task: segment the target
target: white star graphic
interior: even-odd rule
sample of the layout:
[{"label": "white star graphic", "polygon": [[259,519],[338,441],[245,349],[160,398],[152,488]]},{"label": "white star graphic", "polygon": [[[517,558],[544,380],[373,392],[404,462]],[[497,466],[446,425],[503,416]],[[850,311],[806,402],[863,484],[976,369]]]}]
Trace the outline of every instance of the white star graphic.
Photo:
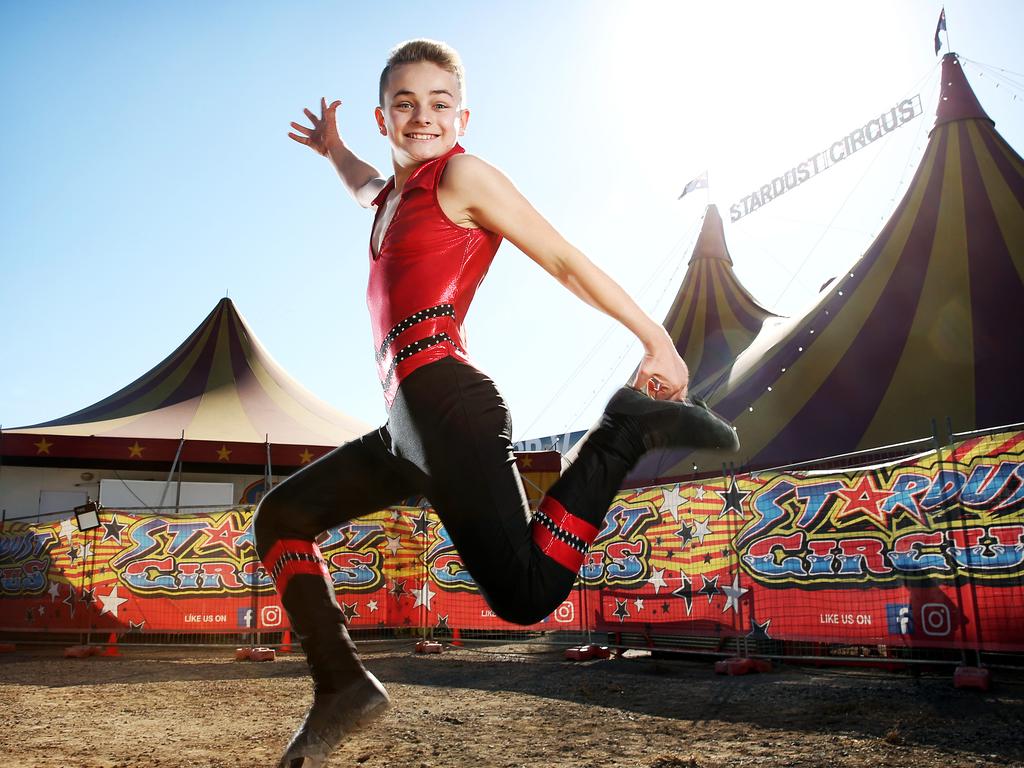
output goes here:
[{"label": "white star graphic", "polygon": [[55,602],[59,597],[60,584],[56,582],[51,582],[48,592],[51,597],[51,602]]},{"label": "white star graphic", "polygon": [[38,608],[38,612],[40,616],[44,615],[45,613],[45,606],[41,605]]},{"label": "white star graphic", "polygon": [[119,585],[115,584],[109,595],[98,595],[98,598],[102,604],[101,615],[108,613],[112,614],[115,619],[118,618],[118,610],[120,606],[128,600],[119,596],[118,591]]},{"label": "white star graphic", "polygon": [[387,549],[393,556],[397,554],[401,547],[401,538],[397,536],[395,537],[387,536]]},{"label": "white star graphic", "polygon": [[74,531],[74,527],[70,518],[63,520],[60,526],[60,531],[59,535],[67,540],[68,545],[70,546]]},{"label": "white star graphic", "polygon": [[634,604],[638,612],[643,610],[644,606],[644,600],[641,598],[637,598],[634,600]]},{"label": "white star graphic", "polygon": [[437,595],[430,588],[429,582],[425,584],[420,588],[411,590],[415,600],[413,608],[424,605],[428,611],[431,610],[431,600]]},{"label": "white star graphic", "polygon": [[655,594],[659,594],[662,587],[667,587],[667,583],[664,578],[665,569],[652,568],[652,576],[649,578],[647,583],[654,587]]},{"label": "white star graphic", "polygon": [[696,525],[693,532],[693,537],[699,540],[700,544],[703,545],[705,536],[707,536],[711,534],[709,523],[710,515],[702,520],[696,520],[695,518]]},{"label": "white star graphic", "polygon": [[658,512],[663,516],[666,510],[671,513],[674,522],[678,522],[678,507],[684,503],[679,490],[679,486],[677,485],[668,489],[663,492],[663,502]]},{"label": "white star graphic", "polygon": [[739,582],[739,574],[735,573],[732,584],[726,584],[720,587],[722,593],[726,595],[727,599],[723,609],[723,613],[732,608],[734,612],[738,612],[739,600],[749,589],[740,587]]},{"label": "white star graphic", "polygon": [[370,600],[367,604],[367,608],[369,612],[376,612],[378,609],[378,604],[376,600]]},{"label": "white star graphic", "polygon": [[704,486],[696,486],[694,492],[694,499],[698,500],[702,500],[705,492]]},{"label": "white star graphic", "polygon": [[79,558],[84,561],[90,557],[92,553],[92,545],[86,542],[82,544],[81,549],[79,554]]}]

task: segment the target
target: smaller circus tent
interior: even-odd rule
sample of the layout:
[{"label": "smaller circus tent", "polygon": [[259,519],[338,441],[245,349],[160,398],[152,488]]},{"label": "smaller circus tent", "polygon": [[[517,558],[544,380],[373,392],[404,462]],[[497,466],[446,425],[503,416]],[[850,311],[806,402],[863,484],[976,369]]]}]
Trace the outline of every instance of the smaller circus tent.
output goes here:
[{"label": "smaller circus tent", "polygon": [[663,324],[670,335],[678,352],[690,369],[690,392],[698,396],[713,388],[727,373],[739,354],[747,348],[761,330],[765,319],[777,317],[758,303],[740,282],[733,269],[733,262],[725,241],[722,219],[716,205],[707,206],[701,230],[691,256],[683,281]]},{"label": "smaller circus tent", "polygon": [[224,298],[177,349],[150,371],[111,396],[64,417],[0,433],[0,454],[5,465],[166,468],[176,459],[196,471],[252,471],[262,474],[268,464],[287,472],[368,431],[370,426],[337,410],[315,397],[273,360],[230,299]]},{"label": "smaller circus tent", "polygon": [[[713,408],[737,425],[742,446],[739,456],[726,458],[753,470],[900,443],[931,436],[933,419],[944,429],[947,418],[956,432],[1014,424],[1024,420],[1024,406],[1015,389],[1024,378],[1024,325],[1017,316],[1024,303],[1024,162],[995,129],[969,85],[955,54],[947,54],[942,61],[941,90],[935,124],[923,157],[905,195],[874,242],[855,265],[835,283],[810,312],[794,322],[769,345],[758,340],[736,362],[726,382],[708,398]],[[722,455],[667,452],[648,456],[629,478],[636,485],[721,469]]]}]

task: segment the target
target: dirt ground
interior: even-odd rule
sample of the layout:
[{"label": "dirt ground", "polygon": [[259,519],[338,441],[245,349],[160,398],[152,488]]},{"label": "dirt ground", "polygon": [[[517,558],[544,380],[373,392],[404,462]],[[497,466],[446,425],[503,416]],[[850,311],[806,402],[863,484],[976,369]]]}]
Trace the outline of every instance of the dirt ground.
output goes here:
[{"label": "dirt ground", "polygon": [[[655,659],[645,655],[579,664],[564,662],[558,649],[517,646],[446,650],[442,655],[416,656],[408,646],[367,646],[366,663],[389,689],[395,706],[381,719],[338,749],[330,766],[455,768],[555,766],[561,768],[714,768],[737,765],[901,767],[1024,766],[1024,677],[998,672],[991,693],[954,690],[950,675],[778,666],[770,673],[745,677],[715,676],[709,661]],[[302,657],[282,656],[274,663],[234,662],[233,649],[127,650],[118,658],[63,659],[57,649],[22,649],[0,657],[0,763],[3,767],[178,768],[197,766],[272,766],[304,712],[311,690]]]}]

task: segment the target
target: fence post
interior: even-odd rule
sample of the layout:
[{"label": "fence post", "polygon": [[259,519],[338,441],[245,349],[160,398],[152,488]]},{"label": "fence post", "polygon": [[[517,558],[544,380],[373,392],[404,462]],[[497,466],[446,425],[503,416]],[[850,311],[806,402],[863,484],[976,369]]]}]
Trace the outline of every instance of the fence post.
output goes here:
[{"label": "fence post", "polygon": [[[975,658],[976,666],[981,667],[982,625],[982,617],[978,600],[976,580],[974,576],[973,569],[969,569],[967,575],[968,585],[974,614]],[[971,548],[967,546],[967,522],[965,514],[961,514],[960,518],[968,564],[972,564]],[[946,422],[949,448],[952,452],[954,442],[954,436],[951,418],[947,415]]]},{"label": "fence post", "polygon": [[[952,560],[951,567],[953,574],[953,580],[961,631],[961,665],[966,666],[966,653],[967,643],[966,624],[961,582],[958,563],[955,557],[947,555]],[[942,452],[942,442],[940,438],[936,419],[932,417],[931,422],[933,437],[933,442],[936,454],[937,470],[937,479],[942,489],[945,479]],[[938,511],[941,515],[947,508],[947,500],[943,497]],[[949,538],[948,529],[946,529],[946,537]]]}]

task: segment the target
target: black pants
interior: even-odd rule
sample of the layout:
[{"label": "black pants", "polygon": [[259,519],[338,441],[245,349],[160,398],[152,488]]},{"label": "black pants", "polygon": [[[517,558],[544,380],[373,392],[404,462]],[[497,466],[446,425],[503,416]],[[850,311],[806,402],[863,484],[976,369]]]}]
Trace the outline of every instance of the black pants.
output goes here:
[{"label": "black pants", "polygon": [[581,561],[626,473],[642,452],[642,446],[625,446],[611,426],[593,431],[576,461],[556,482],[532,519],[512,450],[510,413],[493,382],[473,367],[449,358],[418,368],[402,382],[385,426],[342,446],[282,482],[261,500],[254,525],[258,553],[276,580],[293,628],[303,641],[316,681],[318,663],[331,665],[341,645],[349,647],[332,587],[322,576],[327,572],[317,550],[303,547],[323,531],[421,493],[430,500],[470,573],[496,615],[512,623],[529,624],[543,619],[563,601],[572,588]]}]

